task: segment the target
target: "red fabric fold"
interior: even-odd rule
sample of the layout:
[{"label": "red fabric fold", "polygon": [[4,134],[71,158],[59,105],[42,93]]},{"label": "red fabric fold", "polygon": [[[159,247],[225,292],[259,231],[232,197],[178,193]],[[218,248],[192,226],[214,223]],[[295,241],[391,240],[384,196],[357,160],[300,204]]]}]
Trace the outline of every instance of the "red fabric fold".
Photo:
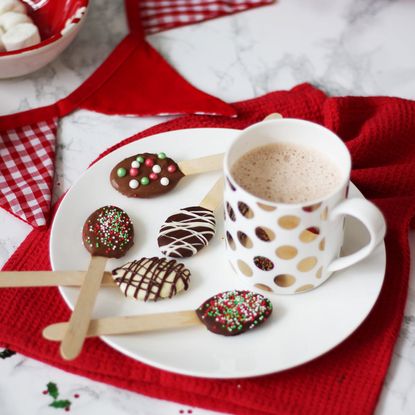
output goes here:
[{"label": "red fabric fold", "polygon": [[[373,310],[356,332],[336,348],[312,362],[284,372],[252,379],[208,380],[178,375],[156,369],[128,358],[112,350],[98,339],[88,340],[80,357],[73,362],[65,362],[59,357],[57,345],[41,339],[41,330],[48,324],[68,318],[69,312],[55,288],[17,289],[0,289],[0,340],[5,346],[68,371],[103,382],[151,396],[236,414],[282,415],[303,414],[370,414],[374,411],[390,361],[402,319],[408,288],[409,262],[408,227],[415,213],[415,114],[415,102],[391,98],[328,98],[320,91],[308,85],[302,85],[292,90],[272,93],[257,99],[235,104],[240,117],[236,119],[187,116],[159,125],[128,139],[108,151],[148,135],[181,128],[204,127],[244,128],[272,112],[280,112],[285,116],[312,120],[327,126],[345,139],[355,162],[353,179],[358,187],[381,208],[387,220],[388,228],[386,240],[387,262],[386,278],[379,298]],[[32,231],[3,269],[14,270],[50,269],[48,257],[48,231]]]}]

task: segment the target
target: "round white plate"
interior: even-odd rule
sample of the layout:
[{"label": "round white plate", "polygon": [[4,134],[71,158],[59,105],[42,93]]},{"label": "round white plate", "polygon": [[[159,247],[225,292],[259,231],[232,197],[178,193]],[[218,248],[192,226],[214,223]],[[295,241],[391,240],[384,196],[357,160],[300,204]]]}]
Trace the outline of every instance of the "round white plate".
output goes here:
[{"label": "round white plate", "polygon": [[[338,272],[320,287],[308,293],[285,296],[267,295],[273,301],[274,311],[267,324],[257,329],[236,337],[223,337],[212,333],[200,326],[183,329],[132,335],[108,336],[101,338],[115,349],[128,356],[156,367],[178,373],[209,378],[232,378],[256,376],[284,370],[307,362],[327,352],[345,339],[361,324],[372,308],[381,290],[385,268],[385,251],[383,243],[370,257],[345,271]],[[159,228],[169,215],[179,208],[198,204],[219,176],[219,172],[184,178],[173,191],[163,196],[150,200],[128,199],[113,189],[109,182],[109,174],[113,166],[122,159],[138,152],[164,152],[177,161],[223,152],[239,131],[228,129],[188,129],[154,135],[125,146],[111,153],[86,171],[62,201],[53,224],[50,245],[51,264],[54,270],[85,270],[89,264],[89,255],[81,242],[81,230],[84,222],[91,212],[105,204],[114,204],[125,210],[133,220],[136,234],[135,244],[124,258],[109,260],[107,266],[108,270],[136,258],[160,255],[156,241]],[[217,215],[217,234],[208,247],[193,257],[183,261],[192,273],[191,284],[188,291],[180,293],[174,298],[151,303],[146,303],[127,299],[116,288],[101,288],[93,314],[93,318],[194,309],[210,296],[224,290],[246,288],[243,282],[236,277],[225,257],[222,212],[219,208]],[[344,251],[353,251],[365,242],[367,232],[354,222],[348,221]],[[80,289],[64,287],[61,292],[69,307],[73,307]],[[363,197],[353,185],[350,195]]]}]

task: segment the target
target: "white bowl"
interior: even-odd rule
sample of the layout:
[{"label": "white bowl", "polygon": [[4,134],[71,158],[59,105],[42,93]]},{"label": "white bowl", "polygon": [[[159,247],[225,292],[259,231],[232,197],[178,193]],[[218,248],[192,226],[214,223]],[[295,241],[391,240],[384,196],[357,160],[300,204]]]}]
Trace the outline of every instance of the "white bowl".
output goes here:
[{"label": "white bowl", "polygon": [[39,44],[24,49],[13,51],[0,53],[0,79],[17,77],[31,73],[43,67],[52,61],[73,41],[85,21],[89,0],[48,0],[45,2],[39,2],[37,5],[32,2],[30,4],[26,3],[29,15],[38,27],[41,34],[42,40]]}]

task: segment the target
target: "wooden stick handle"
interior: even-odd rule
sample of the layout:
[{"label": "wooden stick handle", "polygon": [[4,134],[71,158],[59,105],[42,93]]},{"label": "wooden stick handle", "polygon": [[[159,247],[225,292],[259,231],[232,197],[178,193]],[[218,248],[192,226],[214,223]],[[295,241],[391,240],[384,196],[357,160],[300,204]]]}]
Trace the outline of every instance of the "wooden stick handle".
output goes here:
[{"label": "wooden stick handle", "polygon": [[264,118],[264,120],[263,121],[275,119],[280,119],[284,117],[279,113],[272,113],[268,115]]},{"label": "wooden stick handle", "polygon": [[86,274],[84,282],[81,287],[79,295],[70,319],[60,347],[60,352],[63,358],[67,360],[71,360],[77,357],[81,351],[87,332],[96,298],[102,280],[107,258],[98,256],[92,256],[87,274]]},{"label": "wooden stick handle", "polygon": [[223,161],[224,155],[223,153],[217,154],[199,158],[195,159],[182,161],[178,163],[178,165],[183,174],[187,176],[188,175],[203,173],[213,171],[221,170],[223,166]]},{"label": "wooden stick handle", "polygon": [[222,201],[223,200],[224,180],[223,176],[221,176],[199,204],[200,206],[210,210],[213,211],[217,208]]},{"label": "wooden stick handle", "polygon": [[[23,287],[39,287],[62,286],[81,286],[85,277],[86,271],[12,271],[10,272],[0,272],[0,288]],[[114,281],[110,272],[105,272],[102,281],[101,286],[108,287],[118,287]]]},{"label": "wooden stick handle", "polygon": [[[87,333],[87,337],[106,335],[125,334],[184,327],[202,324],[193,309],[185,311],[153,314],[134,316],[111,317],[92,320],[89,325]],[[43,330],[43,337],[49,340],[56,341],[60,341],[63,337],[68,327],[68,323],[62,322],[50,325]]]}]

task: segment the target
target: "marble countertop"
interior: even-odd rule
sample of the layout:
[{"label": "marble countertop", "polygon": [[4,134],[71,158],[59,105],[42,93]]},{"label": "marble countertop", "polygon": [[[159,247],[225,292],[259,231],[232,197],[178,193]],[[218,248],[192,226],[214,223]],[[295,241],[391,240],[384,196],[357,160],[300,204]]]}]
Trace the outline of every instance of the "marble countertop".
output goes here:
[{"label": "marble countertop", "polygon": [[[381,0],[316,0],[309,2],[298,0],[281,0],[274,5],[150,36],[149,40],[184,77],[197,87],[228,102],[252,98],[274,90],[286,89],[303,82],[309,82],[332,95],[390,95],[415,99],[415,55],[413,51],[415,3],[402,0],[391,1]],[[71,412],[77,415],[91,413],[126,415],[131,414],[214,414],[212,412],[145,397],[69,374],[23,356],[0,353],[0,406],[2,415],[53,414],[57,409],[49,407],[52,398],[45,392],[48,382],[58,385],[61,399],[71,400]],[[0,114],[6,114],[51,103],[69,93],[94,71],[127,32],[122,1],[93,0],[86,24],[73,44],[54,62],[40,71],[22,78],[0,81]],[[89,164],[104,150],[124,138],[167,119],[154,117],[141,118],[111,117],[85,111],[76,111],[60,123],[54,194],[55,200],[76,181]],[[402,327],[376,413],[380,415],[407,415],[415,413],[415,273],[412,268],[410,291]],[[0,210],[0,267],[5,262],[29,232],[30,227]],[[415,253],[415,235],[410,234],[411,252]]]}]

